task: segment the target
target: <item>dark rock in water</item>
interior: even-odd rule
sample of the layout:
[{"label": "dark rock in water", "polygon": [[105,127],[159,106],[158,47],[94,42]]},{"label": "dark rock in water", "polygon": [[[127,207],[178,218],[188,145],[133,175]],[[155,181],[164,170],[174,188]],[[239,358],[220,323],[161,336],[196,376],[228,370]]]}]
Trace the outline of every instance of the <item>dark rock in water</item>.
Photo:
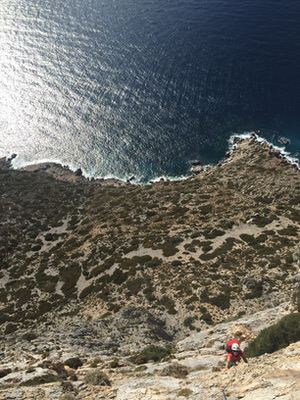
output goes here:
[{"label": "dark rock in water", "polygon": [[82,169],[80,168],[78,168],[75,172],[75,176],[78,176],[79,177],[83,175]]},{"label": "dark rock in water", "polygon": [[204,171],[204,167],[201,165],[197,165],[199,166],[192,166],[191,168],[191,172],[195,175],[199,174]]},{"label": "dark rock in water", "polygon": [[12,157],[8,158],[4,157],[5,158],[0,158],[0,169],[5,170],[9,170],[11,167],[11,162],[15,157],[10,156]]},{"label": "dark rock in water", "polygon": [[191,163],[191,166],[199,166],[203,164],[198,160],[193,160],[195,161],[191,161],[190,165]]},{"label": "dark rock in water", "polygon": [[239,137],[234,137],[233,142],[233,144],[237,144],[242,142],[243,139]]},{"label": "dark rock in water", "polygon": [[281,137],[277,139],[277,141],[279,144],[288,145],[290,142],[291,141],[287,138],[285,137]]},{"label": "dark rock in water", "polygon": [[127,179],[128,184],[129,183],[136,179],[134,175],[132,176],[131,177]]}]

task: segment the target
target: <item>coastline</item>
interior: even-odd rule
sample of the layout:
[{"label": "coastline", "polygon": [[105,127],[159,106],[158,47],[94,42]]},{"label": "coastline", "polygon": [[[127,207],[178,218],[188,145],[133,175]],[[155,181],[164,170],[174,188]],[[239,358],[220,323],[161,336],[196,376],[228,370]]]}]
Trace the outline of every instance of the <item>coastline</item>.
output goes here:
[{"label": "coastline", "polygon": [[186,175],[175,176],[161,175],[143,183],[143,178],[138,179],[134,176],[123,178],[111,175],[105,176],[91,176],[87,171],[70,164],[66,165],[57,160],[42,160],[35,162],[26,164],[22,166],[15,166],[18,154],[13,154],[9,157],[0,158],[0,170],[5,170],[12,169],[21,171],[36,172],[44,172],[58,180],[73,182],[92,182],[97,184],[118,186],[133,185],[144,185],[155,184],[163,182],[176,182],[186,180],[203,173],[213,167],[220,166],[229,162],[233,156],[237,148],[239,143],[246,141],[250,143],[259,143],[278,156],[278,158],[282,158],[298,169],[300,169],[300,160],[292,156],[285,148],[275,145],[259,135],[255,132],[246,132],[242,134],[232,134],[228,140],[228,149],[224,157],[218,163],[203,165],[197,160],[190,162],[190,174]]}]

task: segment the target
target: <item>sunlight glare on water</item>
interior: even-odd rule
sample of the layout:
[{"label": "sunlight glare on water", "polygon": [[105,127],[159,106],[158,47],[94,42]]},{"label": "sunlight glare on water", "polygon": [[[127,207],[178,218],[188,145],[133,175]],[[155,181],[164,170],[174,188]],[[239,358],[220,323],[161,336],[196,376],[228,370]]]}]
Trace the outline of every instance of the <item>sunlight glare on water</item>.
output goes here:
[{"label": "sunlight glare on water", "polygon": [[16,166],[43,160],[57,160],[74,167],[82,167],[89,175],[126,177],[133,174],[148,179],[161,175],[179,175],[188,172],[188,161],[196,158],[205,163],[218,161],[225,152],[228,138],[232,132],[263,128],[272,135],[274,129],[286,136],[290,136],[299,148],[300,112],[300,88],[298,68],[300,61],[300,4],[295,0],[289,0],[283,4],[277,0],[244,0],[179,1],[174,0],[6,0],[0,0],[0,156],[18,153]]}]

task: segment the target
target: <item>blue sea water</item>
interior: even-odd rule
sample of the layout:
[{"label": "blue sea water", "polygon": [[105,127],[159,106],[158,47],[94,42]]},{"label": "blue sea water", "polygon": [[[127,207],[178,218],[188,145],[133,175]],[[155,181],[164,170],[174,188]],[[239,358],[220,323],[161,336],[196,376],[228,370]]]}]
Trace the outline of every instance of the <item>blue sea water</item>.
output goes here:
[{"label": "blue sea water", "polygon": [[205,163],[216,162],[224,156],[231,133],[260,129],[263,136],[275,142],[280,135],[292,140],[287,149],[296,155],[300,149],[300,0],[36,0],[0,0],[0,155],[18,154],[17,165],[45,160],[56,160],[74,167],[82,167],[87,174],[95,176],[116,176],[123,178],[133,175],[140,179],[148,180],[161,175],[182,175],[188,172],[190,160],[198,159]]}]

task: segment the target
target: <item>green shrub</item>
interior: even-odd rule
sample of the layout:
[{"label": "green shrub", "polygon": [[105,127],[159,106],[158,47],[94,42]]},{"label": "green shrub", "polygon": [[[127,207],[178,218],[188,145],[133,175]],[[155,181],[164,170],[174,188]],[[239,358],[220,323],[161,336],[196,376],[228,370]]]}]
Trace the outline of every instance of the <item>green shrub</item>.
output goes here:
[{"label": "green shrub", "polygon": [[111,278],[112,282],[119,285],[126,281],[126,280],[128,277],[128,273],[124,272],[120,269],[116,269],[112,275]]},{"label": "green shrub", "polygon": [[174,363],[167,366],[161,371],[161,375],[164,376],[171,376],[178,379],[184,379],[188,374],[188,368],[185,366],[178,363]]},{"label": "green shrub", "polygon": [[74,400],[76,399],[74,394],[70,393],[65,393],[61,395],[59,399],[60,400]]},{"label": "green shrub", "polygon": [[213,239],[219,236],[223,236],[225,234],[225,230],[224,232],[223,230],[214,228],[215,229],[209,230],[204,230],[204,235],[206,239]]},{"label": "green shrub", "polygon": [[185,318],[185,319],[183,323],[185,327],[187,327],[191,328],[193,325],[194,320],[195,322],[195,317],[189,317]]},{"label": "green shrub", "polygon": [[182,242],[182,238],[178,237],[179,236],[175,236],[173,237],[167,237],[165,241],[162,246],[163,254],[165,257],[169,257],[175,255],[178,251],[177,247],[175,246]]},{"label": "green shrub", "polygon": [[298,232],[298,228],[297,227],[292,225],[288,225],[287,227],[277,231],[280,235],[289,236],[297,236]]},{"label": "green shrub", "polygon": [[178,267],[182,265],[182,262],[179,260],[173,260],[171,263],[172,266],[174,267]]},{"label": "green shrub", "polygon": [[159,301],[158,299],[158,304],[160,304],[164,306],[168,311],[171,314],[177,314],[177,312],[175,308],[175,304],[174,300],[170,298],[166,295],[163,295]]},{"label": "green shrub", "polygon": [[296,313],[285,316],[278,323],[267,328],[261,331],[259,335],[251,342],[246,350],[248,356],[253,357],[261,355],[265,353],[272,353],[278,350],[288,346],[290,344],[300,340],[300,313]]},{"label": "green shrub", "polygon": [[131,358],[131,361],[138,365],[146,363],[150,361],[158,362],[165,358],[171,354],[171,351],[170,347],[163,347],[154,345],[150,345],[145,347],[142,351],[135,356]]},{"label": "green shrub", "polygon": [[255,281],[250,289],[252,290],[250,292],[245,294],[245,299],[253,299],[261,297],[263,294],[263,283],[260,281]]},{"label": "green shrub", "polygon": [[156,257],[154,258],[153,258],[145,263],[145,267],[148,268],[154,268],[160,266],[162,262],[162,260]]},{"label": "green shrub", "polygon": [[134,296],[138,294],[142,289],[143,286],[145,282],[144,278],[138,277],[137,278],[129,279],[127,280],[125,285],[129,292],[129,296]]},{"label": "green shrub", "polygon": [[245,234],[241,234],[240,237],[243,241],[249,244],[251,244],[255,242],[255,239],[253,235]]},{"label": "green shrub", "polygon": [[184,389],[180,389],[177,393],[177,396],[180,397],[188,397],[193,394],[193,391],[191,389],[187,388],[182,388]]},{"label": "green shrub", "polygon": [[209,303],[218,307],[224,310],[230,307],[230,290],[228,289],[224,289],[224,291],[216,296],[214,297],[210,297],[208,301]]},{"label": "green shrub", "polygon": [[213,320],[211,315],[208,311],[204,313],[203,313],[201,317],[199,318],[202,320],[208,324],[208,325],[212,325],[213,324]]},{"label": "green shrub", "polygon": [[89,385],[100,386],[111,386],[110,380],[109,379],[107,375],[99,369],[95,369],[95,370],[90,371],[86,374],[84,382]]}]

